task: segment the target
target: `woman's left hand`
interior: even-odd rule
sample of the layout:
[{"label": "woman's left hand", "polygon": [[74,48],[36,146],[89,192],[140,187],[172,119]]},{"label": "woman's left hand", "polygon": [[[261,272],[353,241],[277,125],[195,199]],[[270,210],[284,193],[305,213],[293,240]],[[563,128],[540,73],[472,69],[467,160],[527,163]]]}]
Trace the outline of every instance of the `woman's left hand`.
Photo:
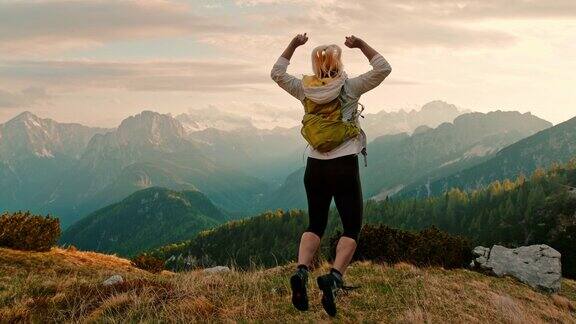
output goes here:
[{"label": "woman's left hand", "polygon": [[308,40],[307,33],[303,33],[305,34],[299,34],[292,39],[291,43],[294,47],[298,47],[305,44]]}]

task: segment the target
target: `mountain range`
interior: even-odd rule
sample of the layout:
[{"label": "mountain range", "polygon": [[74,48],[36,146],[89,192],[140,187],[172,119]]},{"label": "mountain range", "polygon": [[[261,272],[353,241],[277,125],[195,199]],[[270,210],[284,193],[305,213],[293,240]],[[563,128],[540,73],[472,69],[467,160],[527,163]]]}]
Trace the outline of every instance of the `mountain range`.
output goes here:
[{"label": "mountain range", "polygon": [[124,120],[117,130],[93,137],[71,174],[61,182],[55,194],[60,198],[52,204],[60,203],[59,208],[64,208],[72,203],[81,215],[119,200],[138,190],[159,184],[172,189],[198,189],[209,195],[215,203],[228,210],[250,210],[252,202],[265,190],[266,184],[254,177],[249,176],[238,170],[227,167],[221,163],[206,156],[198,143],[186,139],[183,127],[177,120],[168,115],[164,115],[148,111],[142,113]]},{"label": "mountain range", "polygon": [[[194,109],[174,117],[184,125],[187,134],[212,128],[227,132],[242,129],[264,129],[271,130],[277,128],[299,130],[300,121],[304,110],[294,109],[285,110],[277,107],[271,107],[259,104],[253,104],[250,113],[242,113],[233,106],[229,107],[218,107],[211,105],[202,109]],[[402,110],[388,112],[383,110],[376,113],[363,112],[362,126],[368,135],[370,139],[385,135],[405,132],[410,133],[418,127],[424,125],[434,128],[444,122],[452,122],[457,116],[471,111],[461,109],[454,105],[440,100],[436,100],[425,104],[420,109]]]},{"label": "mountain range", "polygon": [[520,174],[529,175],[538,168],[548,168],[554,163],[565,163],[576,156],[576,117],[542,131],[523,139],[502,149],[489,160],[474,166],[448,175],[444,177],[424,179],[404,189],[399,195],[404,196],[425,196],[436,195],[445,191],[450,188],[459,188],[465,190],[471,190],[486,186],[493,181],[508,178],[512,178]]},{"label": "mountain range", "polygon": [[[246,122],[190,126],[193,119],[147,111],[122,120],[116,129],[93,128],[75,124],[66,124],[24,113],[0,126],[0,206],[5,210],[27,209],[37,213],[50,213],[59,217],[65,230],[60,242],[81,248],[132,256],[145,250],[174,247],[178,250],[187,246],[175,243],[193,239],[199,232],[218,227],[212,234],[230,235],[229,229],[246,222],[228,222],[270,210],[307,208],[303,184],[303,142],[298,127],[263,129]],[[389,196],[402,197],[438,195],[454,187],[468,190],[485,187],[492,181],[529,173],[539,167],[549,167],[555,162],[565,162],[576,155],[576,118],[555,126],[529,113],[496,111],[488,113],[464,112],[454,106],[439,101],[426,104],[420,111],[368,114],[363,123],[365,131],[380,135],[368,143],[368,168],[360,167],[365,199],[382,200]],[[261,235],[254,248],[240,245],[234,254],[249,259],[261,240],[272,242],[274,236],[298,235],[299,230],[289,232],[288,228],[303,226],[304,217],[281,218],[288,223]],[[259,217],[250,222],[251,226],[269,228],[270,217]],[[286,252],[285,243],[275,243],[275,258]],[[335,228],[337,217],[331,217],[330,228]],[[218,246],[225,244],[225,239],[218,239]]]},{"label": "mountain range", "polygon": [[[6,210],[28,209],[38,213],[50,213],[58,216],[65,227],[94,210],[119,201],[138,190],[158,185],[178,190],[201,190],[223,209],[244,212],[249,211],[267,187],[266,183],[239,170],[228,167],[204,154],[201,144],[186,138],[184,127],[173,117],[149,111],[145,111],[123,121],[117,129],[108,130],[87,128],[82,126],[71,127],[48,120],[43,120],[29,113],[25,113],[2,125],[2,147],[6,147],[0,157],[1,188],[0,203]],[[72,130],[66,134],[76,140],[66,142],[60,131],[51,137],[42,136],[35,134],[50,134],[49,128]],[[52,143],[67,143],[73,144],[67,151]],[[27,145],[14,145],[19,140]],[[11,148],[28,148],[17,150]]]},{"label": "mountain range", "polygon": [[[277,187],[281,185],[288,176],[300,166],[304,164],[307,144],[300,134],[300,126],[288,127],[275,127],[268,129],[257,128],[250,118],[237,116],[233,114],[225,114],[220,110],[216,109],[212,111],[201,111],[175,116],[184,126],[188,138],[204,145],[203,151],[215,160],[224,162],[228,161],[234,166]],[[368,135],[369,140],[382,135],[402,133],[411,133],[421,126],[435,127],[444,122],[451,122],[458,116],[466,112],[453,105],[439,100],[427,103],[419,110],[406,111],[402,110],[391,112],[381,111],[377,113],[365,113],[362,122],[362,127]]]},{"label": "mountain range", "polygon": [[[249,120],[221,113],[185,114],[176,117],[145,111],[140,114],[127,118],[115,129],[94,128],[75,124],[60,123],[25,112],[0,126],[0,203],[4,210],[28,209],[38,213],[51,213],[61,217],[64,226],[99,208],[118,201],[138,190],[152,186],[161,186],[177,190],[202,190],[218,205],[239,215],[244,215],[262,206],[261,200],[284,180],[302,161],[305,145],[299,133],[299,127],[263,129],[255,127]],[[436,102],[425,106],[421,112],[409,112],[413,116],[435,116],[431,123],[436,123],[438,118],[451,119],[456,111],[448,104]],[[391,131],[405,127],[405,123],[382,117],[401,113],[366,114],[367,128],[374,124],[370,120],[380,118],[384,130]]]},{"label": "mountain range", "polygon": [[453,123],[444,123],[433,129],[422,127],[410,135],[404,134],[380,137],[371,142],[369,148],[371,167],[363,169],[362,178],[363,188],[369,197],[382,198],[423,177],[434,177],[450,174],[487,160],[503,148],[537,132],[552,126],[552,124],[529,113],[522,114],[517,112],[494,111],[487,113],[470,113],[461,115],[455,119]]}]

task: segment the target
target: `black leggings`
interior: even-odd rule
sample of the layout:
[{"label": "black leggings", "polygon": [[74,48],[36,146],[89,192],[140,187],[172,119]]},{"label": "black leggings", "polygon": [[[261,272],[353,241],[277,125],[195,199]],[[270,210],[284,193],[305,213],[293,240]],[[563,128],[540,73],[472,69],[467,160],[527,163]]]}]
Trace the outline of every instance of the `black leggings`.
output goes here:
[{"label": "black leggings", "polygon": [[333,197],[339,214],[341,219],[344,231],[343,236],[357,240],[362,225],[363,207],[363,203],[360,179],[359,175],[358,156],[354,154],[327,160],[316,159],[308,157],[304,178],[304,182],[307,196],[308,204],[309,224],[307,232],[312,232],[321,237],[323,236],[327,223],[330,205]]}]

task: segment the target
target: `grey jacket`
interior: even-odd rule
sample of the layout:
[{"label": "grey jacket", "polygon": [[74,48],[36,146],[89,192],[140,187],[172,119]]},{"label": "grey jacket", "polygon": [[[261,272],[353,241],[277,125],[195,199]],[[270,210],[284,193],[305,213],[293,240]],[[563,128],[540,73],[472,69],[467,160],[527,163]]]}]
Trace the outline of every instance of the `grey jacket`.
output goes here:
[{"label": "grey jacket", "polygon": [[[391,72],[391,66],[382,55],[377,54],[369,62],[373,69],[356,77],[346,79],[340,96],[342,101],[342,116],[343,120],[354,121],[357,119],[356,113],[358,110],[358,102],[362,94],[378,86]],[[271,71],[271,78],[283,89],[302,102],[305,97],[302,80],[287,73],[287,68],[290,63],[286,58],[280,56],[274,65]],[[330,159],[350,154],[357,154],[361,152],[365,153],[366,143],[366,135],[362,132],[359,138],[353,138],[345,142],[330,152],[322,153],[312,149],[309,154],[310,157],[322,159]]]}]

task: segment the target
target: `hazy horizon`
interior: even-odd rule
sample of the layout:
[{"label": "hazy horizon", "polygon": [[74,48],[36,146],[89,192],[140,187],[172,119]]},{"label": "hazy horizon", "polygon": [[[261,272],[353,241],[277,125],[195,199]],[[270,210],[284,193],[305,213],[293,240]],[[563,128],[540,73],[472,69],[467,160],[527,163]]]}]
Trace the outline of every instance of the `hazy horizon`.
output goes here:
[{"label": "hazy horizon", "polygon": [[0,124],[26,110],[62,122],[76,122],[92,126],[115,127],[122,119],[145,110],[176,114],[192,111],[234,110],[247,117],[262,112],[281,118],[293,118],[302,112],[299,103],[276,86],[269,77],[270,68],[292,37],[298,33],[307,32],[311,39],[294,56],[288,71],[297,76],[310,73],[309,53],[317,44],[336,43],[344,49],[343,60],[348,74],[354,76],[371,68],[360,51],[343,47],[344,36],[353,34],[364,39],[388,59],[394,70],[384,84],[361,98],[369,113],[415,109],[432,100],[442,100],[466,110],[485,112],[496,110],[514,110],[531,113],[555,124],[576,116],[576,95],[574,91],[576,63],[576,2],[570,0],[534,1],[427,0],[423,1],[373,0],[351,3],[332,1],[268,0],[202,1],[154,0],[130,1],[14,1],[0,1]]},{"label": "hazy horizon", "polygon": [[[246,125],[250,125],[260,129],[273,129],[277,127],[290,128],[301,126],[301,119],[290,119],[286,116],[282,119],[272,120],[277,116],[267,115],[263,115],[258,118],[254,118],[254,116],[247,116],[236,114],[230,111],[222,110],[216,107],[210,106],[209,108],[215,109],[216,115],[211,117],[207,122],[214,122],[214,120],[233,121],[237,123],[236,127],[242,124]],[[112,129],[120,126],[121,122],[126,119],[140,114],[145,111],[151,111],[163,114],[167,114],[175,118],[182,113],[162,112],[152,109],[143,109],[143,110],[132,114],[128,114],[119,120],[117,124],[111,125],[86,124],[78,121],[72,120],[67,121],[59,120],[28,110],[22,110],[4,120],[0,120],[0,125],[13,119],[26,112],[31,113],[42,119],[51,119],[57,122],[64,123],[76,123],[92,127],[108,128]],[[368,114],[378,113],[384,111],[387,113],[398,113],[403,111],[407,114],[414,111],[419,112],[423,107],[407,108],[401,108],[389,111],[385,110],[377,112],[371,112]],[[465,109],[454,105],[461,114],[474,113],[478,112],[485,113],[500,111],[516,111],[514,110],[495,110],[482,112]],[[549,121],[528,111],[529,112],[518,112],[522,114],[529,113],[537,117],[549,122]],[[194,114],[194,110],[190,110],[182,114]],[[203,111],[204,116],[211,112]],[[209,127],[220,128],[217,126],[207,126]],[[450,103],[443,102],[448,105],[453,105]],[[300,117],[299,113],[293,115]],[[437,101],[431,101],[427,103],[432,103]],[[555,126],[557,123],[553,123]]]}]

